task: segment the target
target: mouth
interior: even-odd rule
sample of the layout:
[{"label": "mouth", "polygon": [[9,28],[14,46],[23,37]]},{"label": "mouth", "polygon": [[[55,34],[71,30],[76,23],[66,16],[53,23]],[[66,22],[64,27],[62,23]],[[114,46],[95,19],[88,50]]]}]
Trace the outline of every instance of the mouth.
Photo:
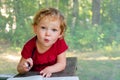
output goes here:
[{"label": "mouth", "polygon": [[44,39],[44,40],[47,44],[50,40],[48,39]]}]

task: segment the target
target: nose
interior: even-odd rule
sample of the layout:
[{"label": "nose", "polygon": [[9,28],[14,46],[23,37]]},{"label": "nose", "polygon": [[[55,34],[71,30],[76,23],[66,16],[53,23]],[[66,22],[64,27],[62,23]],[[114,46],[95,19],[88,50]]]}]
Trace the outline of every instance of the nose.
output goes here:
[{"label": "nose", "polygon": [[47,30],[45,34],[46,36],[50,36],[50,30]]}]

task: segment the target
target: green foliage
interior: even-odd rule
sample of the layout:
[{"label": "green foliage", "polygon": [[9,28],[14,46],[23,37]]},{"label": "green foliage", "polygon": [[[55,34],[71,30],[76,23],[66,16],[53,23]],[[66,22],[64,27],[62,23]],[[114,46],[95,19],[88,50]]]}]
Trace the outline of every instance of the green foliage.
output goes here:
[{"label": "green foliage", "polygon": [[[34,35],[32,29],[31,22],[32,24],[32,19],[35,13],[40,9],[46,7],[54,7],[59,9],[64,15],[65,16],[68,28],[66,34],[65,38],[69,46],[69,50],[70,50],[91,51],[101,49],[105,49],[109,47],[113,48],[111,47],[119,46],[120,40],[120,38],[119,33],[120,35],[120,30],[119,25],[120,27],[119,18],[119,12],[120,14],[119,5],[120,1],[119,0],[113,1],[112,2],[108,0],[108,1],[105,0],[101,1],[101,24],[99,25],[94,25],[90,24],[92,23],[92,2],[88,0],[78,0],[78,6],[79,11],[74,11],[74,6],[72,5],[76,3],[75,2],[71,0],[59,0],[55,1],[51,0],[47,1],[48,0],[30,0],[8,0],[0,3],[0,9],[2,9],[6,10],[5,14],[9,16],[7,17],[0,11],[0,34],[0,39],[5,39],[9,41],[12,45],[18,47],[22,47],[25,42],[31,37]],[[12,27],[14,23],[16,27]],[[8,28],[9,28],[9,30],[5,29]],[[5,7],[2,6],[5,5]]]},{"label": "green foliage", "polygon": [[109,23],[111,24],[105,24],[100,26],[96,25],[95,26],[91,25],[88,26],[90,27],[81,26],[83,27],[76,27],[76,31],[75,32],[72,36],[72,37],[71,39],[70,34],[68,35],[67,40],[70,46],[71,45],[73,45],[69,47],[72,49],[77,49],[81,51],[91,51],[100,49],[104,49],[106,46],[110,46],[113,47],[118,46],[118,43],[120,43],[120,35],[119,37],[120,32],[115,32],[117,31],[119,27],[118,28],[115,24],[111,23],[113,24]]}]

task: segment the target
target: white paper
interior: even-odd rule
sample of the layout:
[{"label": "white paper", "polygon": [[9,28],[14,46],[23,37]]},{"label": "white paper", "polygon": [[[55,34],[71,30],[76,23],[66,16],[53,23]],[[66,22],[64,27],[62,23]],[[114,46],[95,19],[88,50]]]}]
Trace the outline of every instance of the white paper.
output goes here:
[{"label": "white paper", "polygon": [[6,79],[9,80],[43,80],[43,77],[39,75],[34,76],[24,77],[22,77],[10,78]]},{"label": "white paper", "polygon": [[62,77],[56,77],[44,78],[43,77],[39,75],[35,75],[35,76],[21,77],[11,78],[6,79],[9,80],[78,80],[80,79],[76,76],[72,76]]},{"label": "white paper", "polygon": [[66,77],[53,77],[47,78],[43,78],[43,80],[78,80],[80,79],[76,76],[74,76],[70,77],[72,76],[68,76]]}]

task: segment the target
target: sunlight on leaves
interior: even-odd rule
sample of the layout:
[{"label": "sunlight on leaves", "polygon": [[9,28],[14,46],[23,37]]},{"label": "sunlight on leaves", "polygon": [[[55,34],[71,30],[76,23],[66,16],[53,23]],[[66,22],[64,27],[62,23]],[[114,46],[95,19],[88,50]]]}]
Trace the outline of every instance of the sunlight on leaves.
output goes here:
[{"label": "sunlight on leaves", "polygon": [[106,51],[111,52],[113,50],[111,46],[106,46],[104,47]]}]

